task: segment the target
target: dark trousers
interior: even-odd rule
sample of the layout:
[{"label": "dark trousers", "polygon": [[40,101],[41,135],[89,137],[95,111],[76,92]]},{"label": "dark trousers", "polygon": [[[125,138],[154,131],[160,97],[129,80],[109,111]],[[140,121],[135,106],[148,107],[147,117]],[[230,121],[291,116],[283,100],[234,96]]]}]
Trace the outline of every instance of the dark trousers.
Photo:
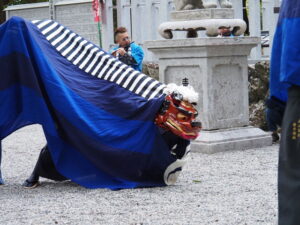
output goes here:
[{"label": "dark trousers", "polygon": [[283,120],[282,127],[282,134],[281,138],[279,158],[278,177],[278,189],[279,211],[279,225],[300,225],[300,86],[294,86],[289,89],[288,98],[286,109]]},{"label": "dark trousers", "polygon": [[56,168],[53,161],[47,145],[41,150],[41,151],[37,162],[34,169],[33,173],[35,177],[39,177],[38,176],[53,180],[58,181],[63,181],[68,179],[66,178],[59,173]]},{"label": "dark trousers", "polygon": [[266,113],[266,118],[268,126],[269,131],[277,131],[278,127],[281,127],[282,122],[286,105],[286,104],[275,97],[272,96],[272,97],[267,100],[266,105],[267,106]]}]

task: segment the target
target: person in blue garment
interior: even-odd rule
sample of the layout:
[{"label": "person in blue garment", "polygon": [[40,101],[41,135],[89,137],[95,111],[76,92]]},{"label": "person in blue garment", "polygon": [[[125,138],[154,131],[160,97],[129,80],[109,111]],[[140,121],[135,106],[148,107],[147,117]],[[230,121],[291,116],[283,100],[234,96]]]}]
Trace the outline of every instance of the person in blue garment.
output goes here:
[{"label": "person in blue garment", "polygon": [[135,70],[142,71],[142,62],[144,57],[144,53],[142,48],[140,46],[133,42],[131,42],[127,29],[124,27],[120,27],[118,28],[117,28],[114,34],[116,46],[112,49],[110,51],[111,54],[119,59],[119,60],[135,69]]},{"label": "person in blue garment", "polygon": [[226,26],[222,26],[218,29],[220,30],[218,31],[219,33],[218,37],[233,37],[232,30],[231,32],[230,27]]},{"label": "person in blue garment", "polygon": [[271,97],[273,94],[282,101],[287,101],[282,123],[282,129],[279,154],[278,179],[278,225],[296,225],[300,224],[300,138],[300,52],[299,31],[300,23],[300,1],[292,0],[284,0],[281,5],[279,18],[274,38],[271,61],[270,86]]}]

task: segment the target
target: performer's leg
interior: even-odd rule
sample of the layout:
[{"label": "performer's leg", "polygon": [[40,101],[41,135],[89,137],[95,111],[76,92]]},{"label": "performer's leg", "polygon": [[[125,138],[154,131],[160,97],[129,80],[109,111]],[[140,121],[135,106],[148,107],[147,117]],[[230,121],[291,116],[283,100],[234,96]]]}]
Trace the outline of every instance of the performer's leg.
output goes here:
[{"label": "performer's leg", "polygon": [[67,178],[60,174],[57,170],[52,159],[50,152],[47,145],[42,149],[35,167],[31,175],[23,184],[24,187],[29,188],[33,188],[39,185],[39,177],[43,177],[49,179],[57,181],[62,181],[67,180]]},{"label": "performer's leg", "polygon": [[22,185],[23,186],[26,188],[34,188],[38,186],[39,184],[39,176],[38,172],[40,165],[39,165],[41,162],[41,155],[42,155],[45,148],[46,147],[42,148],[41,153],[40,151],[39,157],[33,171],[28,179],[26,179]]},{"label": "performer's leg", "polygon": [[278,181],[278,189],[279,211],[279,215],[278,217],[279,221],[278,225],[293,225],[300,224],[300,152],[300,87],[293,87],[289,89],[289,95],[286,109],[282,125],[282,131],[280,149],[279,158]]},{"label": "performer's leg", "polygon": [[1,158],[2,154],[2,149],[1,140],[0,143],[0,185],[3,185],[4,183],[4,182],[2,178],[1,167],[1,160],[2,156]]},{"label": "performer's leg", "polygon": [[176,158],[181,159],[189,153],[188,146],[190,145],[190,141],[183,139],[169,131],[164,131],[161,129],[160,129],[162,136],[164,140],[168,146],[171,152]]}]

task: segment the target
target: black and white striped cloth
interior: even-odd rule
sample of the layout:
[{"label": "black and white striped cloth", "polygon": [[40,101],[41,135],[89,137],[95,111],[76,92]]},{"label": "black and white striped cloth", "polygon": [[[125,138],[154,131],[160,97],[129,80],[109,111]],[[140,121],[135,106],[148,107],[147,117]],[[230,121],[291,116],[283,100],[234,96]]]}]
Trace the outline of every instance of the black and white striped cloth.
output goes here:
[{"label": "black and white striped cloth", "polygon": [[51,20],[36,20],[32,21],[51,44],[60,54],[73,64],[82,70],[91,75],[107,81],[113,82],[126,89],[149,100],[153,98],[160,97],[163,93],[163,91],[166,86],[154,79],[133,69],[125,64],[124,64],[114,57],[107,53],[97,46],[83,38],[69,29]]}]

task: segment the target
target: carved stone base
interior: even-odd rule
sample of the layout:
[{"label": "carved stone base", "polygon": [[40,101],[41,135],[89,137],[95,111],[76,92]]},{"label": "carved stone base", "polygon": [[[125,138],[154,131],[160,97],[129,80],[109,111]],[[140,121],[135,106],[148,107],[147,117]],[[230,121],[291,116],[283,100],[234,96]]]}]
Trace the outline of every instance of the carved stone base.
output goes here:
[{"label": "carved stone base", "polygon": [[235,150],[243,150],[255,148],[259,148],[272,145],[272,139],[270,134],[265,132],[258,128],[250,127],[240,127],[242,128],[226,129],[217,130],[209,131],[202,131],[200,135],[197,140],[193,141],[191,146],[191,150],[195,152],[206,153],[212,154],[213,153],[228,151]]},{"label": "carved stone base", "polygon": [[[215,37],[219,35],[219,28],[224,27],[228,27],[232,30],[231,31],[234,36],[238,36],[243,35],[245,31],[247,26],[245,22],[243,20],[239,19],[205,19],[201,20],[179,21],[177,21],[165,22],[160,25],[158,29],[161,36],[166,39],[172,39],[173,37],[173,31],[189,31],[193,30],[195,32],[201,30],[206,30],[206,32],[207,36],[211,37]],[[188,34],[187,37],[189,37]]]},{"label": "carved stone base", "polygon": [[171,21],[162,23],[158,29],[161,36],[166,39],[173,39],[173,31],[183,31],[188,32],[186,38],[197,37],[196,33],[200,30],[206,30],[206,35],[210,37],[214,37],[219,35],[219,29],[222,27],[228,27],[231,31],[232,35],[237,36],[244,34],[247,26],[243,20],[239,19],[234,19],[234,9],[197,9],[195,10],[191,10],[177,11],[171,12]]}]

